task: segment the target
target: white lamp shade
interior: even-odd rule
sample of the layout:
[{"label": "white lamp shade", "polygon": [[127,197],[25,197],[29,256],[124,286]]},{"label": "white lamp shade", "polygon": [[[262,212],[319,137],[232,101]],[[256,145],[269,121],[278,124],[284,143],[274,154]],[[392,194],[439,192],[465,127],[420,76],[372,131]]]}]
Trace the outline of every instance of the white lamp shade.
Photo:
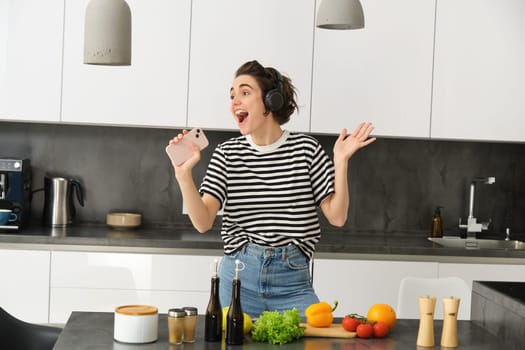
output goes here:
[{"label": "white lamp shade", "polygon": [[125,0],[91,0],[86,9],[84,33],[84,64],[107,65],[131,65],[131,11]]},{"label": "white lamp shade", "polygon": [[357,29],[364,28],[364,16],[362,6],[359,0],[322,0],[318,10],[316,21],[317,28],[346,30],[347,29]]}]

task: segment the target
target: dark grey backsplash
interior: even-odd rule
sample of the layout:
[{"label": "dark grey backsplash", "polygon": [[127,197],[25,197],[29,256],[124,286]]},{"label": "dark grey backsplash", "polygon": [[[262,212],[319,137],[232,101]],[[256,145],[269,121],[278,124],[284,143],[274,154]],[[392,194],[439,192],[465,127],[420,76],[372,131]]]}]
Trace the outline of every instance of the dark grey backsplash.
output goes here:
[{"label": "dark grey backsplash", "polygon": [[[496,176],[496,183],[492,185],[479,185],[476,190],[475,215],[480,220],[492,219],[492,233],[502,234],[507,226],[514,232],[525,232],[525,144],[420,140],[380,138],[369,147],[358,152],[350,161],[349,173],[351,204],[347,223],[342,231],[371,231],[427,233],[430,229],[431,219],[435,206],[443,206],[442,215],[446,232],[456,233],[459,216],[465,221],[467,216],[470,178],[477,176]],[[104,223],[106,214],[110,210],[126,210],[141,211],[145,225],[173,225],[190,222],[186,216],[182,215],[182,200],[169,160],[163,151],[167,142],[178,131],[169,129],[0,122],[0,156],[29,157],[33,170],[33,190],[43,187],[44,174],[49,171],[77,177],[85,187],[85,207],[77,209],[77,221],[88,223]],[[196,183],[200,183],[213,148],[217,143],[230,137],[237,136],[237,132],[207,131],[211,146],[204,151],[201,163],[194,172]],[[33,195],[33,222],[39,222],[42,214],[43,191]],[[315,135],[327,150],[331,154],[336,135]],[[323,220],[323,225],[327,230],[329,225]]]}]

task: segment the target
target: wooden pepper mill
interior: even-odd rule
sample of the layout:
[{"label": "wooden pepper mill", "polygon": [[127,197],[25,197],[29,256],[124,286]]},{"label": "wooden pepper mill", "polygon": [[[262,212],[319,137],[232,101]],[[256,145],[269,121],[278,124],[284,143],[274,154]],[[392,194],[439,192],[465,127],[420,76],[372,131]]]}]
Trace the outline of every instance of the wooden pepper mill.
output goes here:
[{"label": "wooden pepper mill", "polygon": [[460,298],[449,297],[441,299],[443,300],[444,313],[443,326],[441,340],[441,347],[458,347],[457,328],[457,318],[460,301]]},{"label": "wooden pepper mill", "polygon": [[427,296],[425,297],[419,297],[419,304],[420,318],[418,335],[417,340],[417,346],[424,347],[434,347],[435,343],[434,336],[434,314],[436,298]]}]

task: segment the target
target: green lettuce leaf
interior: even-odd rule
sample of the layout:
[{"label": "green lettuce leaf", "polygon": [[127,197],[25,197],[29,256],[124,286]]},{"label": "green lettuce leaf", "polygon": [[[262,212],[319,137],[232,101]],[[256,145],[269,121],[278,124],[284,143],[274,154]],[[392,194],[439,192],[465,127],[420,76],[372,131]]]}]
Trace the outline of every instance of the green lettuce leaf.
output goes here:
[{"label": "green lettuce leaf", "polygon": [[271,344],[283,344],[291,342],[303,336],[304,332],[304,327],[300,326],[301,317],[297,309],[285,310],[281,313],[277,311],[264,311],[256,321],[253,326],[252,331],[252,340],[259,342],[267,342]]}]

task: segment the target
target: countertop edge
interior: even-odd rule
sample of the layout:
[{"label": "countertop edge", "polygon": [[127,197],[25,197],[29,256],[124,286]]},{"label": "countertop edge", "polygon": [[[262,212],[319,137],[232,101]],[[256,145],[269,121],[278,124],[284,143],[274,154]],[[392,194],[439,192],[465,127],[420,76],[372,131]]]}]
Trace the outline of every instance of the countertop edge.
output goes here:
[{"label": "countertop edge", "polygon": [[[165,248],[155,247],[128,246],[122,245],[117,246],[109,245],[93,245],[34,243],[10,243],[0,242],[0,249],[25,250],[54,251],[102,252],[113,253],[165,254],[176,255],[223,256],[223,249],[196,248],[179,248],[169,247]],[[525,264],[524,258],[465,256],[439,255],[384,254],[328,252],[316,252],[313,259],[344,260],[376,260],[399,261],[433,262],[440,263],[465,263],[510,264],[521,265]]]}]

